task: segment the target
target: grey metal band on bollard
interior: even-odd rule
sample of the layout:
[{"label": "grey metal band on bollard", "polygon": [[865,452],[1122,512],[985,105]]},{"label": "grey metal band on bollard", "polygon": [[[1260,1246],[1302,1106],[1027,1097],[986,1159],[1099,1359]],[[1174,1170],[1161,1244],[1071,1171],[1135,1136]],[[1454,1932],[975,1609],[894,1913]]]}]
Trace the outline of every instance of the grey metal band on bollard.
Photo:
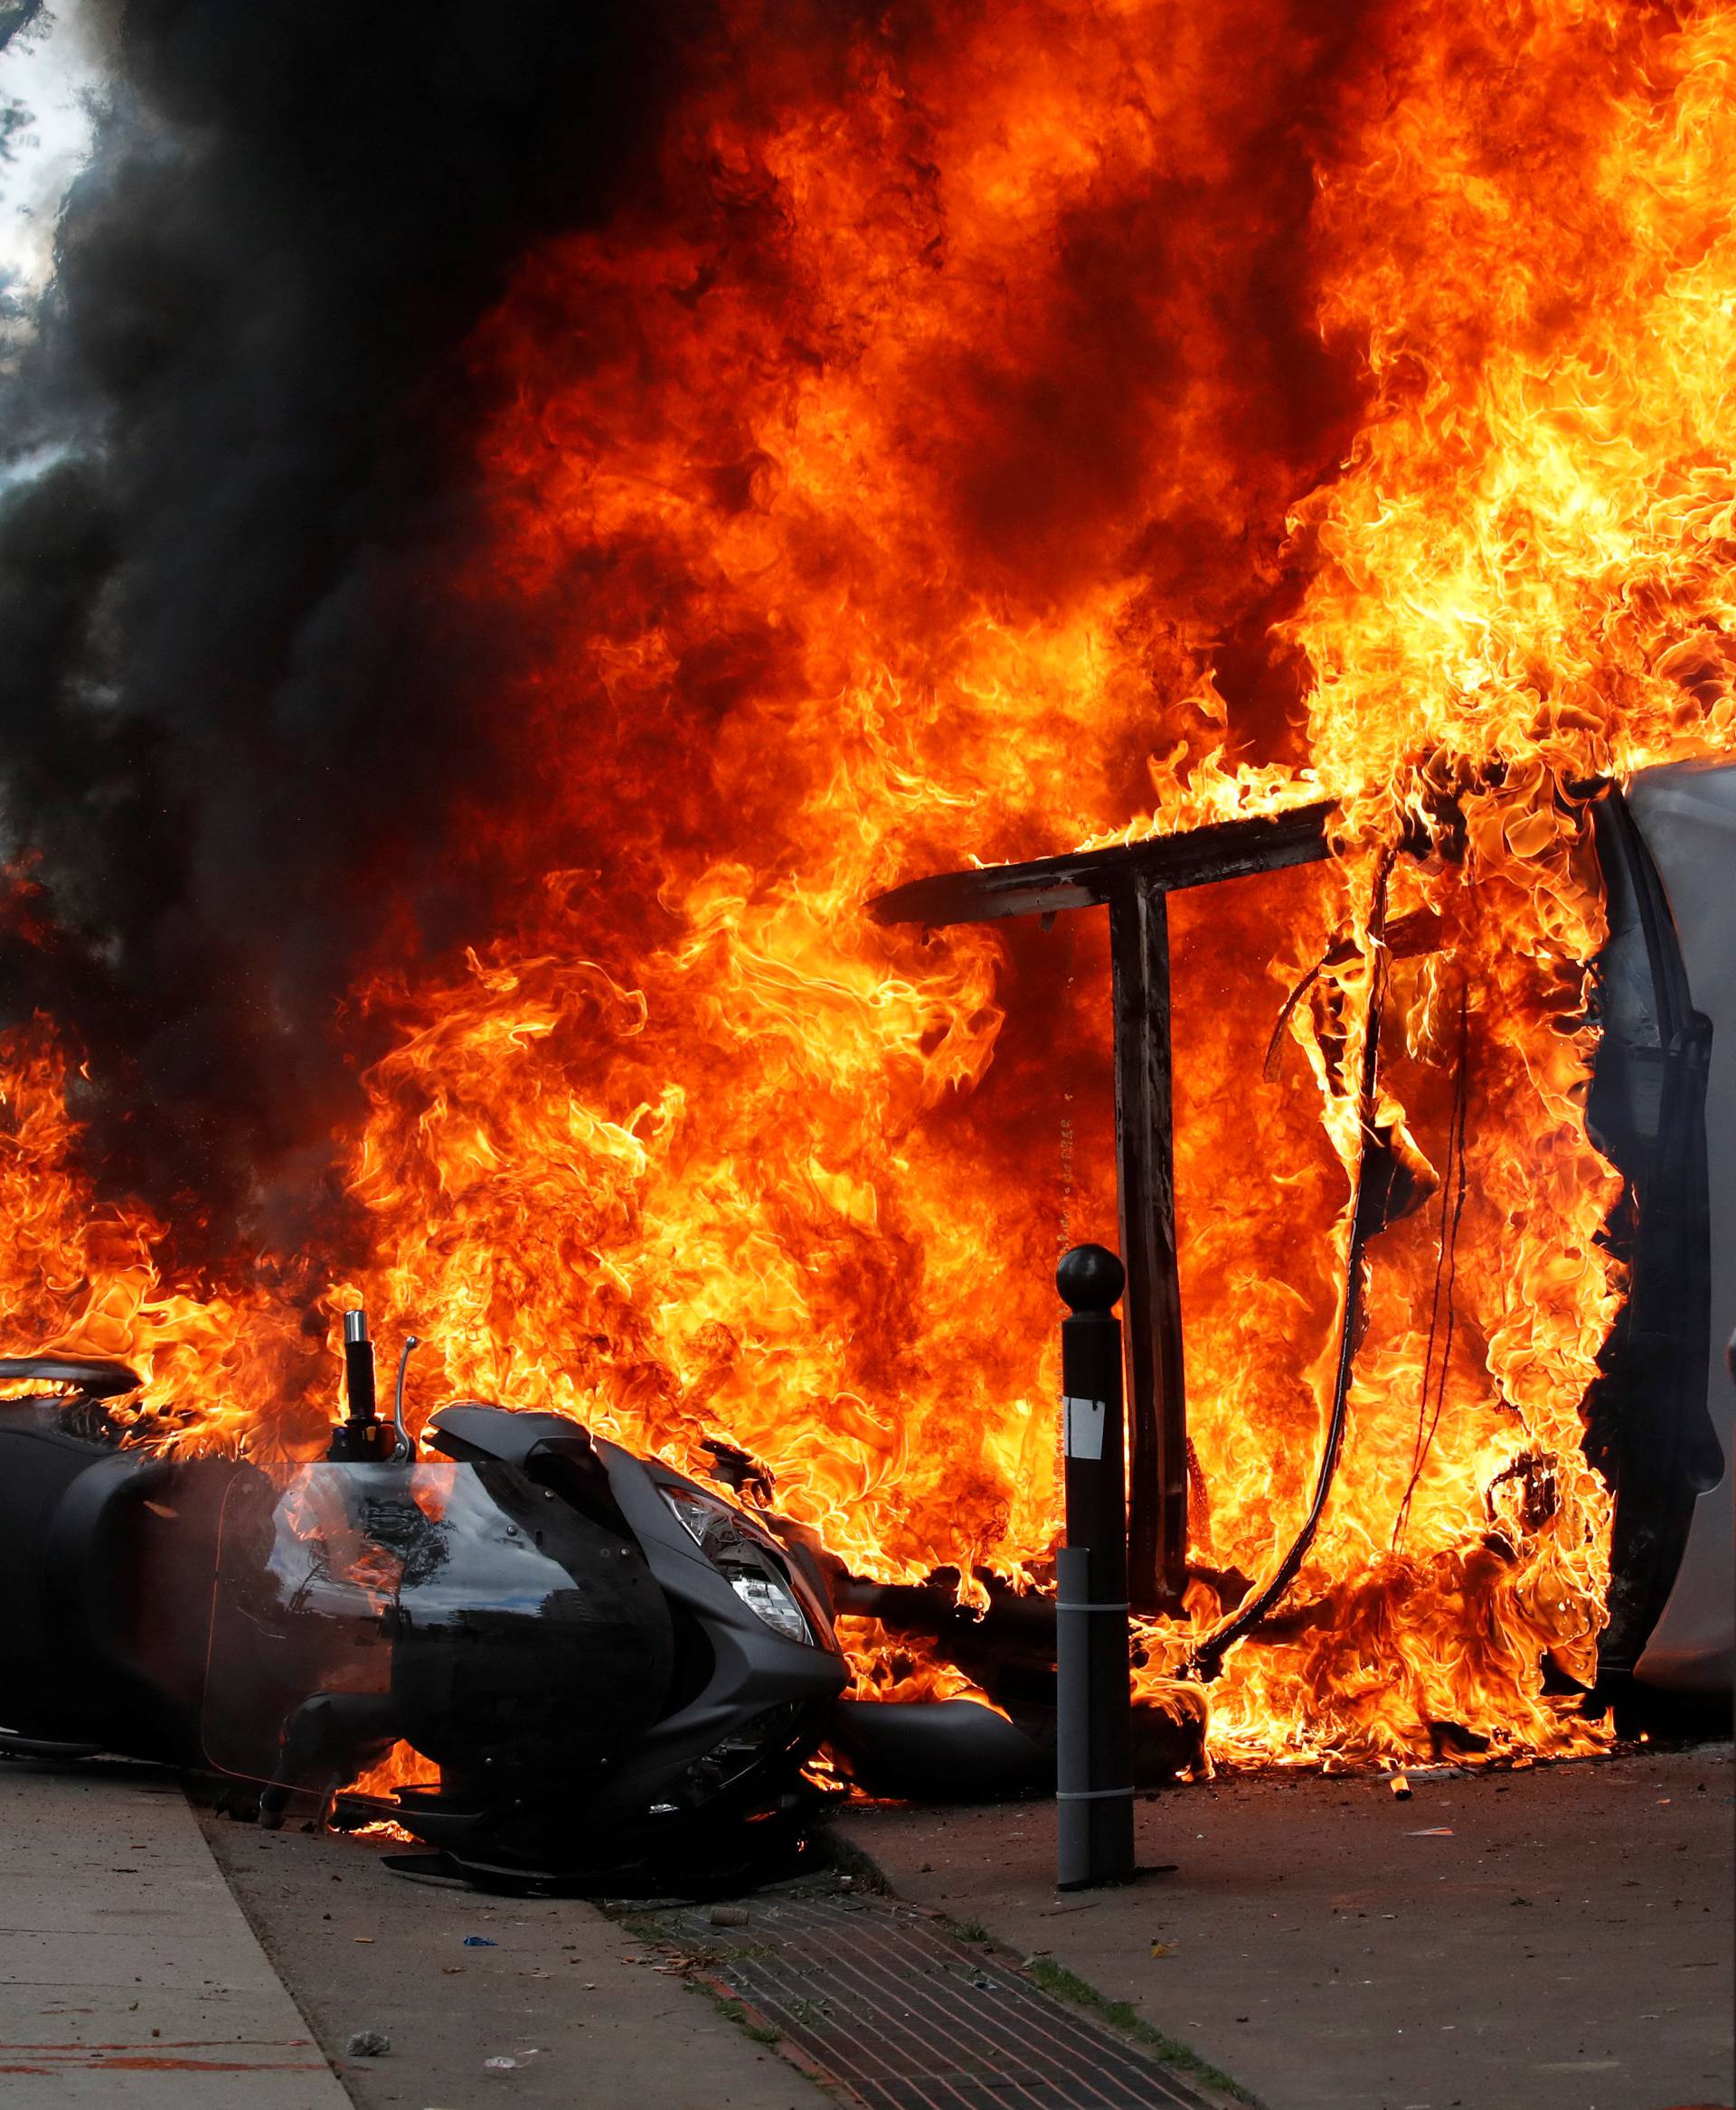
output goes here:
[{"label": "grey metal band on bollard", "polygon": [[1102,1247],[1083,1247],[1063,1258],[1056,1281],[1072,1313],[1062,1323],[1063,1411],[1066,1437],[1066,1545],[1057,1555],[1057,1830],[1059,1889],[1071,1889],[1131,1879],[1135,1865],[1130,1743],[1130,1674],[1125,1493],[1121,1328],[1112,1311],[1125,1283],[1119,1262]]}]

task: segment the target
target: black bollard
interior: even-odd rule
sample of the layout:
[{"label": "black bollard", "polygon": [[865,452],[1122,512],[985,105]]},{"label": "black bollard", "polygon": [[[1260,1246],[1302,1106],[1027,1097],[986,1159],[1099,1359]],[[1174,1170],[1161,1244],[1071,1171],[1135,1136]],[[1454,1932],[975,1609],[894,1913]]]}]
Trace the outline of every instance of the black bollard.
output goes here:
[{"label": "black bollard", "polygon": [[1089,1244],[1068,1252],[1059,1267],[1056,1284],[1071,1314],[1061,1324],[1067,1543],[1057,1560],[1057,1709],[1058,1889],[1068,1890],[1132,1879],[1135,1870],[1130,1747],[1130,1683],[1121,1327],[1112,1310],[1125,1286],[1124,1269],[1114,1253]]}]

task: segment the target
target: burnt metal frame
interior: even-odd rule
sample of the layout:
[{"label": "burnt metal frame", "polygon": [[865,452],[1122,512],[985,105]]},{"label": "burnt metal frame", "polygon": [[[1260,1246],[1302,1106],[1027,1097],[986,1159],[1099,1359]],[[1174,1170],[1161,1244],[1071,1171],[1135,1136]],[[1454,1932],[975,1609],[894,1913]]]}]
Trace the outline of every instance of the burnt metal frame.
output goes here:
[{"label": "burnt metal frame", "polygon": [[1234,820],[1135,843],[920,879],[897,888],[869,903],[876,921],[931,928],[1107,905],[1110,920],[1118,1187],[1121,1247],[1127,1278],[1124,1309],[1130,1419],[1129,1583],[1132,1603],[1146,1612],[1175,1607],[1185,1583],[1188,1483],[1184,1342],[1176,1253],[1167,895],[1174,891],[1321,860],[1328,853],[1327,825],[1335,807],[1327,801],[1268,816]]}]

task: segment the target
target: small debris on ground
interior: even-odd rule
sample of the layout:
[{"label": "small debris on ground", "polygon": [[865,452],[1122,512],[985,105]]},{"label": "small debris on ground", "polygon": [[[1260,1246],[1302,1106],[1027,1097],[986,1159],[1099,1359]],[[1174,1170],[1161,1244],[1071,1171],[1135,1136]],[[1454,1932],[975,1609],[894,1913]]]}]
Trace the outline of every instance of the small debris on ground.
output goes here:
[{"label": "small debris on ground", "polygon": [[497,1946],[497,1943],[494,1938],[473,1934],[463,1936],[463,1946],[469,1947]]},{"label": "small debris on ground", "polygon": [[719,1905],[712,1907],[710,1914],[710,1924],[714,1927],[723,1928],[747,1926],[750,1917],[749,1911],[743,1907]]},{"label": "small debris on ground", "polygon": [[1389,1784],[1391,1792],[1395,1799],[1403,1800],[1411,1799],[1413,1792],[1407,1777],[1401,1774],[1392,1776]]},{"label": "small debris on ground", "polygon": [[346,2055],[356,2058],[377,2058],[390,2053],[392,2047],[390,2037],[384,2032],[370,2028],[353,2032],[346,2042]]}]

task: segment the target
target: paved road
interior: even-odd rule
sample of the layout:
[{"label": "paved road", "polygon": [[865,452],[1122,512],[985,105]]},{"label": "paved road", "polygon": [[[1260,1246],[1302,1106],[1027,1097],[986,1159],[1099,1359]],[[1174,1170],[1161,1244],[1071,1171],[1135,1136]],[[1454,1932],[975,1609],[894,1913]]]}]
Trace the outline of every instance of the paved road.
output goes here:
[{"label": "paved road", "polygon": [[1053,1892],[1053,1805],[947,1811],[862,1811],[843,1825],[903,1896],[986,1928],[1024,1954],[1043,1950],[1112,1998],[1138,2001],[1141,2013],[1282,2110],[1665,2110],[1665,2105],[1731,2104],[1732,1764],[1727,1747],[1501,1775],[1417,1781],[1412,1800],[1397,1801],[1379,1780],[1273,1777],[1180,1789],[1138,1807],[1139,1860],[1176,1870],[1089,1899]]},{"label": "paved road", "polygon": [[221,1876],[175,1778],[119,1763],[65,1770],[0,1760],[0,2104],[19,2110],[348,2110],[348,2100]]},{"label": "paved road", "polygon": [[[980,1923],[1024,1955],[1042,1950],[1205,2055],[1280,2110],[1641,2110],[1733,2102],[1731,2052],[1732,1767],[1727,1747],[1497,1776],[1420,1780],[1408,1803],[1368,1780],[1265,1779],[1183,1790],[1140,1806],[1141,1859],[1179,1866],[1122,1892],[1059,1899],[1052,1889],[1052,1808],[858,1812],[843,1827],[911,1899]],[[382,1844],[194,1819],[173,1778],[120,1764],[64,1772],[0,1761],[0,2104],[13,2110],[473,2110],[514,2099],[523,2110],[821,2110],[822,2096],[778,2054],[747,2039],[612,1923],[579,1901],[495,1899],[404,1884],[382,1867]],[[351,2032],[387,2030],[393,2051],[376,2061],[344,2056]]]}]

